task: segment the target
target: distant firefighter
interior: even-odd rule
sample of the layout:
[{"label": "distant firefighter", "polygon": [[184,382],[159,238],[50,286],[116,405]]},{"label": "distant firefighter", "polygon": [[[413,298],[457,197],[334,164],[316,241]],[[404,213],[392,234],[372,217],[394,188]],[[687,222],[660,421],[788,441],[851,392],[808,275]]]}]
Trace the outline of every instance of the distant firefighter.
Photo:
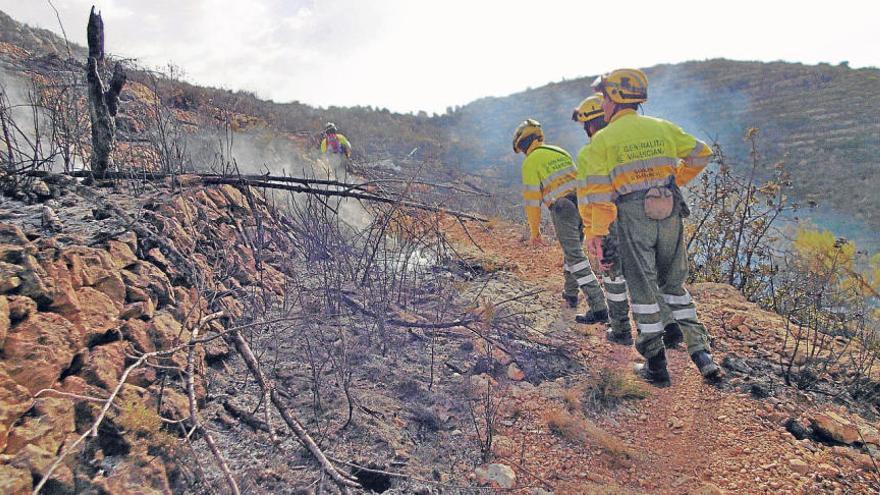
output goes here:
[{"label": "distant firefighter", "polygon": [[583,225],[578,211],[576,195],[576,172],[572,158],[565,150],[544,143],[544,135],[539,122],[528,118],[516,129],[512,143],[514,152],[526,154],[522,164],[522,175],[524,208],[531,232],[530,244],[536,247],[544,244],[540,233],[541,205],[547,205],[564,257],[564,274],[565,282],[562,297],[571,308],[577,308],[580,288],[588,299],[589,311],[577,321],[588,324],[607,323],[608,311],[604,293],[583,250]]},{"label": "distant firefighter", "polygon": [[331,122],[326,124],[322,134],[323,136],[320,146],[322,153],[340,154],[344,154],[347,158],[351,158],[351,144],[343,134],[339,133],[335,124]]}]

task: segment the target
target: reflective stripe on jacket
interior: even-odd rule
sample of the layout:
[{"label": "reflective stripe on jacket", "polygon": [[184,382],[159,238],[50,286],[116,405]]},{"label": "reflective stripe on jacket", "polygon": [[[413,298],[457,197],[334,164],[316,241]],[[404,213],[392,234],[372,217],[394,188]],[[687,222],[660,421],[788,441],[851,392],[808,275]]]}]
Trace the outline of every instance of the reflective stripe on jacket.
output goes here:
[{"label": "reflective stripe on jacket", "polygon": [[584,167],[583,200],[591,205],[591,231],[593,235],[607,235],[609,225],[615,220],[617,211],[614,201],[618,196],[669,184],[672,178],[680,187],[693,179],[708,163],[713,151],[708,146],[672,123],[661,119],[639,115],[632,109],[623,109],[614,116],[608,126],[594,135],[590,145],[584,148]]},{"label": "reflective stripe on jacket", "polygon": [[578,207],[584,226],[584,231],[585,235],[590,236],[591,231],[592,213],[592,204],[587,200],[587,196],[591,193],[593,181],[591,177],[587,175],[587,169],[586,156],[590,143],[588,143],[579,150],[576,163],[577,175],[577,191]]},{"label": "reflective stripe on jacket", "polygon": [[576,190],[576,172],[572,158],[566,151],[558,147],[542,144],[529,152],[522,164],[522,175],[524,207],[533,237],[538,236],[540,221],[540,209],[542,202],[549,207],[554,201],[571,193]]}]

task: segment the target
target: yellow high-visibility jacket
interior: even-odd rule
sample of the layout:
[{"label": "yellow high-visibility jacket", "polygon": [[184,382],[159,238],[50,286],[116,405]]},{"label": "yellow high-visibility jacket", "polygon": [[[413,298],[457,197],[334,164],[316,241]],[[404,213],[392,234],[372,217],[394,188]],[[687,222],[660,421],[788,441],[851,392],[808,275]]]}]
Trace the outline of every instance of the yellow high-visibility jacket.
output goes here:
[{"label": "yellow high-visibility jacket", "polygon": [[639,115],[632,109],[624,109],[616,114],[606,128],[595,134],[584,152],[584,199],[590,206],[590,236],[607,236],[609,226],[617,217],[617,209],[614,201],[618,196],[669,184],[673,177],[677,185],[683,186],[701,172],[708,163],[712,154],[711,148],[673,123],[661,119]]},{"label": "yellow high-visibility jacket", "polygon": [[530,228],[532,239],[540,234],[541,206],[542,202],[549,207],[554,201],[576,190],[576,172],[572,158],[565,150],[555,146],[541,144],[531,149],[527,154],[522,164],[522,174],[524,209]]},{"label": "yellow high-visibility jacket", "polygon": [[590,144],[589,142],[579,150],[577,157],[576,164],[577,176],[576,174],[577,186],[578,207],[584,226],[584,232],[586,236],[591,236],[592,214],[592,205],[587,198],[587,175],[588,171],[586,154]]},{"label": "yellow high-visibility jacket", "polygon": [[[351,153],[351,145],[345,136],[340,133],[336,133],[336,136],[342,149],[342,151],[345,155],[350,157]],[[326,136],[321,140],[320,148],[322,153],[326,153],[328,145]]]}]

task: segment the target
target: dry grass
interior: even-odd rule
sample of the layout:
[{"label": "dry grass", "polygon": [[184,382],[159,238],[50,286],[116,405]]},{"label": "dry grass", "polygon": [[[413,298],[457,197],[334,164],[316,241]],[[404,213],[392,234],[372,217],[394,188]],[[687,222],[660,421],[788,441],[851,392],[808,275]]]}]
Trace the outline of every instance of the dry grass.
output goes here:
[{"label": "dry grass", "polygon": [[562,396],[563,400],[566,405],[567,409],[571,412],[579,411],[583,408],[581,398],[584,393],[583,389],[573,388],[564,391]]},{"label": "dry grass", "polygon": [[601,410],[614,409],[626,400],[640,400],[646,398],[649,394],[647,388],[632,375],[622,370],[609,367],[605,367],[600,372],[594,383],[586,389],[584,395],[586,407],[592,410]]},{"label": "dry grass", "polygon": [[553,409],[545,413],[544,419],[552,432],[569,441],[585,445],[597,445],[619,460],[628,460],[634,458],[634,452],[620,440],[600,428],[586,418],[579,414],[573,414],[561,409]]}]

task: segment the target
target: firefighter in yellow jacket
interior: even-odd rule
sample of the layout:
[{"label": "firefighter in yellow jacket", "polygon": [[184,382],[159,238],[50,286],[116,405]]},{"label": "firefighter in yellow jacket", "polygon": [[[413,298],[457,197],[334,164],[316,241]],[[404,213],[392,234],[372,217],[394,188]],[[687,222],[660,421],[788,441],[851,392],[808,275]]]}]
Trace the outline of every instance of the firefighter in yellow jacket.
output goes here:
[{"label": "firefighter in yellow jacket", "polygon": [[339,133],[335,124],[331,122],[328,122],[325,127],[322,134],[323,136],[320,147],[322,153],[341,154],[350,159],[352,150],[350,142],[348,140],[343,134]]},{"label": "firefighter in yellow jacket", "polygon": [[[629,308],[626,283],[620,265],[610,248],[612,243],[605,243],[601,265],[597,271],[603,272],[603,282],[609,309],[610,327],[607,331],[607,336],[610,341],[628,346],[632,344],[632,329],[629,318]],[[602,94],[595,94],[582,101],[572,114],[572,121],[582,124],[589,139],[606,126],[602,109]],[[585,156],[589,146],[589,142],[578,152],[576,165],[577,171],[577,198],[578,206],[584,226],[584,234],[591,237],[591,207],[586,196],[586,187],[588,179]],[[605,239],[613,239],[614,235],[609,235]],[[611,231],[613,232],[616,226],[612,224]]]},{"label": "firefighter in yellow jacket", "polygon": [[[609,308],[610,324],[607,335],[610,341],[624,345],[632,345],[632,329],[629,319],[629,307],[626,281],[623,275],[618,249],[617,225],[613,222],[609,227],[609,235],[603,237],[603,257],[600,268]],[[590,144],[589,142],[580,149],[576,159],[578,187],[577,192],[578,206],[585,226],[584,230],[587,237],[594,237],[591,231],[592,207],[586,189],[597,181],[601,186],[604,176],[599,177],[588,175],[587,155]],[[585,98],[572,112],[572,120],[583,125],[588,138],[592,139],[595,134],[606,127],[602,106],[604,99],[600,92]],[[664,329],[663,338],[666,348],[677,348],[683,339],[679,326],[671,317],[669,308],[662,299],[660,305]]]},{"label": "firefighter in yellow jacket", "polygon": [[593,88],[604,96],[602,107],[608,126],[594,136],[586,155],[587,174],[594,177],[585,192],[591,206],[591,236],[587,240],[588,248],[597,258],[602,259],[602,237],[609,234],[609,226],[616,220],[620,242],[619,251],[632,302],[631,307],[638,331],[636,347],[648,362],[638,370],[642,377],[660,386],[669,385],[660,303],[667,303],[673,317],[683,331],[689,354],[705,379],[716,382],[721,376],[721,370],[712,359],[707,331],[698,319],[695,304],[684,286],[688,271],[688,261],[681,219],[689,214],[679,188],[699,174],[708,163],[712,153],[707,145],[668,121],[636,114],[639,105],[647,100],[648,77],[638,69],[621,69],[597,78]]},{"label": "firefighter in yellow jacket", "polygon": [[563,297],[571,308],[577,308],[579,289],[584,291],[590,309],[584,317],[579,317],[578,321],[587,324],[607,322],[608,312],[604,294],[583,251],[583,225],[577,208],[576,189],[576,173],[571,156],[561,148],[544,144],[544,135],[539,122],[529,119],[518,126],[513,137],[513,149],[515,153],[524,153],[526,156],[522,164],[522,173],[524,208],[530,229],[530,241],[533,246],[544,244],[540,232],[541,208],[542,203],[548,207],[558,240],[564,253],[564,271],[565,281]]}]

